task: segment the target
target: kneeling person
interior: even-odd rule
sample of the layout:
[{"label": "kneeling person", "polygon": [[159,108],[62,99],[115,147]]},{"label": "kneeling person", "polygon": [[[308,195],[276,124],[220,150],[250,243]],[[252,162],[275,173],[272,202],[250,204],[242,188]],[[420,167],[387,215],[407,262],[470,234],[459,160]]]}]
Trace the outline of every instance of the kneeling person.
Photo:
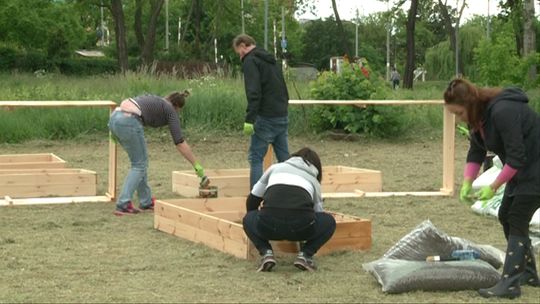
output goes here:
[{"label": "kneeling person", "polygon": [[273,165],[268,169],[254,186],[246,201],[247,213],[243,220],[243,226],[246,233],[261,255],[261,263],[256,271],[271,271],[276,264],[271,245],[268,240],[306,241],[301,243],[301,247],[294,264],[298,269],[312,271],[316,270],[316,266],[313,260],[313,256],[332,236],[336,227],[336,222],[332,215],[323,212],[321,189],[322,168],[320,160],[316,152],[308,148],[303,148],[290,156],[287,161]]}]

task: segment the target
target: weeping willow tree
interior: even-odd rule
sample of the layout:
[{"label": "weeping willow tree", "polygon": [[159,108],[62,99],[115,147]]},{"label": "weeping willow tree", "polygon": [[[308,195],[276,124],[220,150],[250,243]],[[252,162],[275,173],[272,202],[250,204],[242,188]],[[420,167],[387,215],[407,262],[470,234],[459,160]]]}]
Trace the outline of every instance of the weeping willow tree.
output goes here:
[{"label": "weeping willow tree", "polygon": [[[428,49],[425,56],[425,67],[428,71],[428,75],[431,79],[440,80],[447,80],[455,76],[455,55],[450,46],[450,41],[446,40]],[[477,77],[477,67],[473,59],[474,59],[475,50],[483,39],[485,39],[485,32],[483,28],[475,23],[470,25],[466,25],[461,28],[460,27],[459,44],[460,59],[462,68],[461,73],[468,78],[473,79]]]},{"label": "weeping willow tree", "polygon": [[455,58],[454,54],[450,48],[450,41],[444,41],[430,48],[426,51],[425,60],[425,67],[427,71],[427,74],[430,79],[439,80],[447,80],[451,78],[455,75]]}]

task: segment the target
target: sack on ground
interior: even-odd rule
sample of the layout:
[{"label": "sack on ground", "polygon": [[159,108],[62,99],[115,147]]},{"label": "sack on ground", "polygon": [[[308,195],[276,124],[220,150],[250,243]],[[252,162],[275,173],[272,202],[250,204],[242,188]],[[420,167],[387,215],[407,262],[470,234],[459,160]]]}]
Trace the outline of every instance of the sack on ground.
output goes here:
[{"label": "sack on ground", "polygon": [[487,288],[495,285],[500,278],[500,274],[489,264],[481,260],[437,262],[413,261],[383,258],[372,262],[364,264],[363,267],[366,271],[372,274],[382,286],[382,291],[388,293],[399,293],[417,290],[432,291],[452,291],[472,289]]},{"label": "sack on ground", "polygon": [[455,250],[471,249],[477,251],[480,255],[479,259],[483,260],[487,262],[497,269],[503,265],[504,259],[504,252],[490,245],[478,245],[468,240],[457,237],[452,237],[436,228],[429,220],[426,220],[419,225],[401,239],[383,255],[383,258],[394,259],[399,259],[415,261],[425,261],[426,257],[430,256],[439,255],[443,259],[451,258],[451,254]]}]

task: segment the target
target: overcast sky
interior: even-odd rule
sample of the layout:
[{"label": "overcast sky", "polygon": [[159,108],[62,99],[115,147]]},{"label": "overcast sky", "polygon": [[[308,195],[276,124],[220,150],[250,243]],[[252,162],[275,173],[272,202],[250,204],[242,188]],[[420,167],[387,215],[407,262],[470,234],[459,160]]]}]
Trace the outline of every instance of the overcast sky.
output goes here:
[{"label": "overcast sky", "polygon": [[[357,8],[360,16],[370,14],[376,12],[384,11],[388,9],[388,4],[375,0],[336,0],[339,14],[341,19],[346,20],[350,20],[355,18]],[[496,15],[500,10],[497,6],[499,0],[466,0],[468,7],[464,8],[463,16],[464,20],[468,19],[474,15],[488,15],[488,2],[490,15]],[[325,18],[333,15],[331,0],[313,0],[316,4],[315,15],[308,13],[298,16],[301,19],[312,19]],[[535,1],[535,13],[537,17],[540,13],[540,8],[539,1]],[[456,0],[447,0],[448,5],[456,6]],[[463,0],[459,0],[459,5],[463,4]],[[398,1],[392,0],[393,4]],[[407,10],[409,5],[406,5]]]}]

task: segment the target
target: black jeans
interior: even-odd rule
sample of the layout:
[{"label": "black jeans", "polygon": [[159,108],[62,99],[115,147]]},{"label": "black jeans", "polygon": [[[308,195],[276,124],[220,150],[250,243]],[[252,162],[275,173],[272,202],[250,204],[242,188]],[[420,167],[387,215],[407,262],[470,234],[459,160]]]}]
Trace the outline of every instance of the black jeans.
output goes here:
[{"label": "black jeans", "polygon": [[540,196],[532,195],[518,195],[511,197],[505,195],[502,200],[498,213],[499,220],[503,227],[506,240],[510,234],[512,235],[523,236],[528,237],[529,233],[529,224],[533,215],[538,208],[540,208]]},{"label": "black jeans", "polygon": [[272,248],[268,240],[306,241],[301,246],[301,250],[308,256],[314,255],[332,236],[336,227],[335,219],[329,214],[323,212],[319,212],[293,217],[278,217],[273,215],[261,214],[259,210],[254,210],[247,213],[243,220],[243,227],[246,234],[258,250],[261,255]]}]

